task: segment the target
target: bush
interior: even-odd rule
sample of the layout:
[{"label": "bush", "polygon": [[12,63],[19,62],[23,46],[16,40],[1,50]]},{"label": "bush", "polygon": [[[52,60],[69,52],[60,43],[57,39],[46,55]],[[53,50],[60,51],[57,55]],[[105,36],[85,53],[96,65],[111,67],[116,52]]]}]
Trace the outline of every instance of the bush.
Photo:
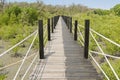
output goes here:
[{"label": "bush", "polygon": [[108,10],[96,9],[95,11],[94,9],[94,14],[103,15],[109,15],[110,13],[110,11]]},{"label": "bush", "polygon": [[[107,63],[104,63],[101,65],[103,69],[107,75],[110,79],[111,80],[117,80],[112,71]],[[120,61],[118,60],[110,60],[110,62],[113,67],[115,71],[118,75],[120,78],[120,68],[119,64],[120,66]],[[106,78],[105,80],[107,80]]]},{"label": "bush", "polygon": [[0,80],[5,80],[6,76],[7,75],[0,74]]},{"label": "bush", "polygon": [[115,12],[116,15],[120,16],[120,4],[118,4],[114,6],[111,10]]}]

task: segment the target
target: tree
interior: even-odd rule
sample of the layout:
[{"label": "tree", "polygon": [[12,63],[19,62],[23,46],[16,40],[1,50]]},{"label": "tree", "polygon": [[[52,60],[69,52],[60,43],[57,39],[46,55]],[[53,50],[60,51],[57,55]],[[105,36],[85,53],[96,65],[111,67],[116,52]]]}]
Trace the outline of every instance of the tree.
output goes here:
[{"label": "tree", "polygon": [[108,10],[96,9],[94,10],[94,14],[103,15],[109,15],[110,13],[110,11]]},{"label": "tree", "polygon": [[111,10],[115,12],[116,15],[120,16],[120,4],[118,4],[114,6]]},{"label": "tree", "polygon": [[2,10],[3,10],[6,0],[0,0],[0,6]]}]

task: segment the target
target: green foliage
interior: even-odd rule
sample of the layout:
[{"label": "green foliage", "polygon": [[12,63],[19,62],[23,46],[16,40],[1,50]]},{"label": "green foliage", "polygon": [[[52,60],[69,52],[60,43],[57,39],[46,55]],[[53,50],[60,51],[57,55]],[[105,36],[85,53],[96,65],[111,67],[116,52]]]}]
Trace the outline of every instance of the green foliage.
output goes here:
[{"label": "green foliage", "polygon": [[[2,14],[1,12],[0,15],[0,39],[4,39],[2,40],[7,41],[11,44],[9,45],[14,45],[20,41],[28,35],[32,33],[36,28],[36,23],[38,19],[42,19],[44,20],[44,24],[47,24],[46,19],[50,18],[55,15],[62,15],[73,16],[73,20],[78,20],[81,25],[84,25],[84,20],[86,19],[90,19],[91,26],[90,27],[94,29],[96,31],[100,33],[114,41],[120,44],[120,36],[119,38],[120,31],[120,27],[119,29],[120,23],[120,17],[117,17],[120,16],[120,4],[117,5],[110,10],[94,9],[94,11],[84,6],[80,5],[74,5],[74,4],[68,7],[64,6],[58,6],[60,5],[54,6],[50,5],[46,5],[42,3],[16,3],[11,3],[11,5],[7,6]],[[116,55],[119,53],[120,53],[120,48],[119,48],[98,36],[94,34],[95,37],[104,51],[104,52],[109,54]],[[116,80],[108,65],[105,62],[104,64],[103,62],[102,67],[109,76],[110,76],[111,80]],[[93,39],[90,36],[90,49],[93,50],[98,51],[98,49]],[[120,63],[119,61],[115,60],[111,60],[111,62],[116,70],[119,75],[120,73],[119,71],[120,67],[116,65],[118,64],[116,63]],[[19,53],[18,53],[20,46],[19,46],[13,49],[13,55],[15,56],[19,56]],[[35,44],[32,46],[36,49],[38,49],[39,42],[38,37],[35,41]],[[3,80],[6,76],[4,75],[0,76],[0,80]],[[31,38],[26,42],[30,43],[32,40],[32,38]],[[83,28],[80,28],[81,31],[83,31],[82,33],[84,34]],[[113,12],[118,16],[110,15],[114,13]],[[44,41],[45,45],[47,41]],[[114,63],[115,61],[115,65]],[[86,13],[87,12],[89,13]]]},{"label": "green foliage", "polygon": [[20,7],[16,5],[14,5],[9,8],[5,10],[7,11],[5,11],[9,16],[10,17],[13,13],[17,18],[19,14],[21,14],[22,11]]},{"label": "green foliage", "polygon": [[110,13],[110,11],[108,10],[96,9],[92,12],[94,12],[94,14],[103,15],[109,15]]},{"label": "green foliage", "polygon": [[[110,79],[111,80],[116,80],[116,78],[111,70],[111,69],[107,63],[103,63],[101,66],[107,75]],[[110,62],[112,65],[115,71],[118,75],[120,78],[120,68],[119,64],[120,66],[120,61],[118,60],[110,60]],[[105,80],[107,80],[106,78]]]},{"label": "green foliage", "polygon": [[118,4],[114,6],[111,10],[113,10],[114,11],[116,15],[120,16],[120,4]]},{"label": "green foliage", "polygon": [[37,9],[30,7],[25,9],[26,13],[26,17],[28,18],[28,23],[32,25],[34,25],[34,23],[37,19],[38,21],[38,14]]},{"label": "green foliage", "polygon": [[[107,15],[101,16],[92,14],[91,13],[88,17],[87,14],[78,14],[80,15],[75,15],[74,18],[75,19],[79,21],[80,24],[81,22],[81,25],[84,25],[84,20],[86,19],[90,19],[91,26],[90,27],[94,29],[96,31],[108,38],[114,41],[119,44],[120,44],[120,37],[118,37],[120,33],[120,29],[119,26],[120,24],[117,22],[120,22],[120,17],[118,17],[113,15],[109,16]],[[112,44],[104,39],[101,39],[103,38],[96,36],[98,35],[94,35],[99,42],[101,44],[104,51],[106,53],[115,55],[120,52],[120,48],[119,48],[116,46]],[[95,46],[94,41],[93,42],[91,38],[90,41],[91,39],[90,44],[91,44],[90,46],[94,46],[94,44]],[[93,47],[93,48],[91,47],[92,51],[94,48],[94,50],[97,48]]]},{"label": "green foliage", "polygon": [[9,16],[6,14],[0,14],[0,25],[8,25],[9,21]]},{"label": "green foliage", "polygon": [[[77,15],[73,16],[73,20],[77,20],[79,21],[78,23],[84,26],[84,20],[86,19],[90,19],[90,27],[99,33],[112,40],[119,44],[120,44],[120,39],[119,35],[120,33],[120,27],[119,29],[120,23],[117,22],[120,22],[120,17],[113,15],[105,15],[101,16],[97,14],[98,15],[91,13],[91,14],[87,15],[89,14],[75,14]],[[106,54],[114,55],[116,56],[120,56],[120,48],[106,40],[100,37],[93,33],[93,34],[103,50]],[[108,64],[104,61],[103,62],[103,57],[101,57],[102,62],[101,65],[105,72],[108,76],[109,78],[110,76],[110,80],[116,80],[116,79]],[[110,62],[119,76],[120,78],[120,65],[119,67],[120,63],[119,65],[120,61],[118,60],[110,60]],[[91,50],[98,51],[98,52],[100,51],[97,46],[95,42],[90,35],[90,46],[89,46]],[[81,32],[82,30],[80,26]],[[106,78],[105,80],[107,80]]]},{"label": "green foliage", "polygon": [[6,76],[7,75],[0,74],[0,80],[5,80]]}]

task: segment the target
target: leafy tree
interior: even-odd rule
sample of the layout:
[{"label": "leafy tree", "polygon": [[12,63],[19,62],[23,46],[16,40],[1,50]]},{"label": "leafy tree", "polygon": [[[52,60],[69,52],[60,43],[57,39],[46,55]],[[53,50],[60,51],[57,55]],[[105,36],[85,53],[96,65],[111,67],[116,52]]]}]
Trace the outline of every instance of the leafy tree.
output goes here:
[{"label": "leafy tree", "polygon": [[118,4],[114,6],[111,10],[113,10],[114,11],[116,15],[120,16],[120,4]]},{"label": "leafy tree", "polygon": [[36,9],[32,7],[27,7],[29,8],[26,8],[24,12],[25,12],[25,16],[26,16],[28,20],[27,20],[29,24],[34,25],[34,23],[38,18],[38,14],[37,9]]},{"label": "leafy tree", "polygon": [[9,21],[9,16],[6,14],[0,14],[0,24],[2,25],[3,24],[8,25]]},{"label": "leafy tree", "polygon": [[96,9],[94,10],[94,14],[103,15],[109,15],[110,13],[110,11],[108,10]]},{"label": "leafy tree", "polygon": [[20,7],[16,5],[14,5],[9,8],[5,10],[7,11],[5,11],[9,16],[10,18],[12,13],[17,17],[18,17],[19,13],[20,15],[22,11]]}]

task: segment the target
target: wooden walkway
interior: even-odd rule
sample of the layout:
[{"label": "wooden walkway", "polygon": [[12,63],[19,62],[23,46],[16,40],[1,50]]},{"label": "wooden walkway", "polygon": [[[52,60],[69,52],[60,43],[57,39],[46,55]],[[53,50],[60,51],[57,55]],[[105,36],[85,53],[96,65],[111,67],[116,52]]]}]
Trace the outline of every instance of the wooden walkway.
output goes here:
[{"label": "wooden walkway", "polygon": [[36,66],[32,74],[31,75],[29,80],[101,80],[96,70],[91,63],[89,59],[87,60],[83,58],[83,48],[75,41],[74,40],[73,36],[69,31],[66,26],[62,18],[60,17],[55,30],[53,34],[52,35],[52,40],[49,42],[48,43],[45,50],[45,56],[46,58],[44,60],[40,60],[38,64]]}]

